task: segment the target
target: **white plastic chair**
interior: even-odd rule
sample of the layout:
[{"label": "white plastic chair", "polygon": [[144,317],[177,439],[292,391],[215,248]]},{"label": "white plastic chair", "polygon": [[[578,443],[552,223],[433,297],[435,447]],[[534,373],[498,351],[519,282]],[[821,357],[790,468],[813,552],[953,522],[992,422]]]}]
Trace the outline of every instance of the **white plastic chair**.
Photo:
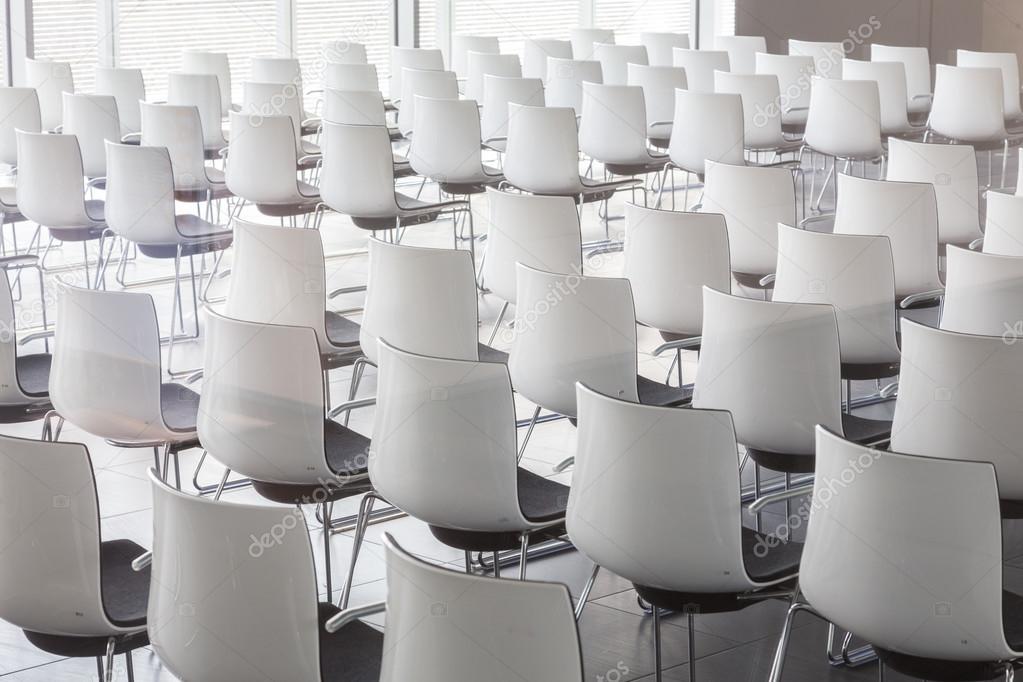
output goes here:
[{"label": "white plastic chair", "polygon": [[[647,144],[647,120],[643,90],[640,86],[613,85],[585,82],[583,86],[582,114],[578,130],[580,151],[602,165],[606,174],[631,177],[661,172],[668,161],[667,155],[650,151]],[[645,186],[643,190],[643,202],[647,202]]]},{"label": "white plastic chair", "polygon": [[570,30],[570,39],[572,47],[572,59],[577,60],[594,60],[594,44],[615,44],[615,38],[614,31],[609,29],[591,28],[575,28]]},{"label": "white plastic chair", "polygon": [[398,127],[403,136],[409,137],[413,130],[415,118],[415,105],[417,96],[430,97],[440,99],[458,99],[458,90],[456,74],[452,71],[432,70],[422,70],[406,68],[404,73],[400,107],[397,120]]},{"label": "white plastic chair", "polygon": [[547,79],[548,67],[547,60],[549,56],[561,59],[572,59],[572,46],[571,41],[533,38],[524,40],[523,49],[522,76],[528,78]]},{"label": "white plastic chair", "polygon": [[744,141],[746,149],[757,154],[764,152],[772,152],[781,153],[798,151],[802,143],[800,139],[787,139],[783,133],[783,116],[778,104],[781,100],[781,93],[777,76],[716,71],[714,75],[715,79],[715,92],[723,94],[737,94],[741,96],[744,120]]},{"label": "white plastic chair", "polygon": [[304,170],[314,167],[320,151],[318,145],[303,138],[307,131],[307,126],[314,125],[318,128],[318,120],[306,118],[303,111],[301,91],[293,85],[269,82],[244,82],[243,90],[242,112],[251,118],[253,124],[258,124],[267,117],[287,116],[293,124],[297,158],[297,168]]},{"label": "white plastic chair", "polygon": [[329,63],[324,65],[324,70],[322,76],[322,84],[324,89],[331,89],[345,91],[379,91],[380,83],[376,65],[369,64]]},{"label": "white plastic chair", "polygon": [[1023,118],[1023,109],[1020,102],[1020,81],[1018,55],[1014,52],[980,52],[961,49],[957,49],[956,54],[956,64],[961,67],[996,68],[1001,72],[1003,87],[1003,108],[1005,121],[1018,121]]},{"label": "white plastic chair", "polygon": [[403,73],[404,69],[444,71],[443,53],[438,49],[408,48],[392,46],[390,50],[389,87],[389,95],[392,101],[403,96]]},{"label": "white plastic chair", "polygon": [[931,63],[927,47],[913,47],[891,46],[873,43],[870,48],[870,57],[873,61],[902,63],[905,69],[907,88],[907,108],[910,114],[923,114],[929,111],[932,94],[931,75]]},{"label": "white plastic chair", "polygon": [[767,53],[766,39],[762,36],[728,35],[719,35],[714,38],[715,49],[727,52],[729,56],[730,72],[738,74],[756,74],[756,53]]},{"label": "white plastic chair", "polygon": [[182,53],[182,71],[186,73],[212,75],[217,78],[222,104],[221,113],[224,118],[235,108],[233,104],[233,88],[229,55],[224,53],[185,49]]},{"label": "white plastic chair", "polygon": [[[3,271],[0,277],[0,327],[7,332],[0,336],[0,423],[13,424],[42,418],[51,407],[49,399],[49,378],[52,360],[47,341],[44,352],[18,354],[18,336],[19,326],[12,292],[11,273],[22,267],[34,267],[34,257],[23,257],[0,258],[0,267]],[[40,309],[43,314],[43,323],[46,328],[46,307],[44,298]],[[40,271],[40,284],[42,289],[42,275]]]},{"label": "white plastic chair", "polygon": [[[336,90],[328,88],[322,92],[322,120],[347,125],[364,125],[385,127],[392,141],[403,139],[398,127],[387,125],[387,106],[382,94],[377,90]],[[395,154],[394,159],[396,176],[408,175],[412,173],[406,158]]]},{"label": "white plastic chair", "polygon": [[689,91],[699,93],[715,93],[715,84],[714,75],[716,71],[730,72],[729,52],[722,51],[675,48],[673,52],[673,66],[685,69]]},{"label": "white plastic chair", "polygon": [[138,134],[141,130],[141,115],[139,103],[146,100],[146,93],[142,70],[130,68],[96,67],[94,92],[98,95],[108,95],[115,98],[121,127],[121,138]]},{"label": "white plastic chair", "polygon": [[105,146],[107,142],[119,142],[121,138],[121,131],[116,100],[113,96],[76,94],[68,92],[63,92],[63,122],[62,133],[76,137],[81,154],[83,171],[88,179],[100,179],[106,176],[106,151]]},{"label": "white plastic chair", "polygon": [[465,97],[470,100],[482,102],[484,98],[484,80],[489,75],[518,78],[522,76],[519,56],[512,54],[496,54],[477,52],[470,52],[467,56],[468,63],[466,69]]},{"label": "white plastic chair", "polygon": [[24,81],[22,85],[36,89],[40,108],[42,129],[46,131],[58,130],[62,123],[63,101],[63,93],[75,93],[72,70],[70,62],[53,61],[45,59],[24,58]]},{"label": "white plastic chair", "polygon": [[1023,196],[991,191],[986,194],[986,222],[983,239],[983,253],[1010,256],[1023,256]]},{"label": "white plastic chair", "polygon": [[489,54],[493,55],[500,54],[500,42],[498,38],[493,36],[484,36],[457,34],[451,36],[451,49],[450,70],[454,71],[461,79],[469,77],[470,53]]},{"label": "white plastic chair", "polygon": [[675,89],[686,89],[687,82],[684,68],[670,66],[649,66],[630,64],[628,68],[627,85],[641,86],[643,90],[647,117],[647,137],[652,146],[666,148],[671,136],[675,105]]},{"label": "white plastic chair", "polygon": [[[954,142],[971,143],[983,148],[1000,148],[1007,153],[1010,136],[1005,127],[1002,91],[1002,75],[998,69],[989,67],[974,67],[937,65],[935,76],[935,90],[929,122],[932,131]],[[1003,163],[1003,179],[1007,163],[1007,157]]]},{"label": "white plastic chair", "polygon": [[286,86],[282,91],[283,97],[297,101],[299,114],[302,125],[301,135],[313,135],[317,129],[316,119],[305,110],[304,101],[306,93],[303,86],[303,79],[300,62],[297,58],[283,57],[252,57],[249,81],[256,83],[271,83]]},{"label": "white plastic chair", "polygon": [[570,60],[548,57],[548,70],[545,82],[546,89],[545,96],[547,105],[553,107],[571,107],[577,116],[580,116],[582,107],[582,87],[584,82],[603,83],[601,63],[595,60],[590,61]]},{"label": "white plastic chair", "polygon": [[512,103],[530,106],[546,106],[543,82],[540,78],[514,78],[490,75],[483,77],[483,99],[481,111],[481,137],[484,145],[501,153],[506,150],[508,123],[508,105]]},{"label": "white plastic chair", "polygon": [[630,64],[647,65],[648,61],[646,49],[643,45],[621,45],[598,43],[594,45],[594,58],[601,63],[602,82],[611,85],[627,85],[628,68]]},{"label": "white plastic chair", "polygon": [[650,66],[673,66],[673,52],[674,48],[690,49],[689,34],[665,32],[640,32],[639,37],[639,43],[646,47]]},{"label": "white plastic chair", "polygon": [[143,146],[165,147],[170,157],[174,178],[174,198],[179,201],[198,203],[224,199],[232,196],[226,185],[224,171],[206,162],[200,109],[193,106],[183,105],[156,104],[143,102],[141,106],[143,126],[140,142]]},{"label": "white plastic chair", "polygon": [[800,55],[779,55],[759,53],[755,56],[755,72],[761,75],[773,75],[778,78],[781,97],[778,103],[783,125],[789,127],[794,132],[801,132],[805,126],[809,110],[814,69],[814,62],[812,57]]},{"label": "white plastic chair", "polygon": [[171,105],[196,107],[201,124],[204,153],[207,159],[219,158],[220,152],[228,146],[222,123],[220,86],[216,76],[211,74],[171,73],[168,76],[168,88],[167,103]]},{"label": "white plastic chair", "polygon": [[939,324],[940,328],[962,333],[1003,337],[1007,343],[1015,343],[1023,333],[1023,258],[1016,256],[998,255],[949,246],[946,256],[945,292]]},{"label": "white plastic chair", "polygon": [[815,75],[823,78],[842,79],[842,60],[846,56],[843,43],[839,42],[829,42],[807,41],[788,39],[788,55],[793,56],[807,56],[813,58]]},{"label": "white plastic chair", "polygon": [[744,149],[744,122],[742,100],[739,95],[710,93],[679,89],[675,91],[675,109],[668,152],[673,166],[700,177],[704,175],[707,161],[741,165],[745,164]]},{"label": "white plastic chair", "polygon": [[923,133],[927,128],[923,125],[916,126],[910,122],[907,104],[909,100],[906,78],[906,70],[904,64],[900,62],[865,61],[847,59],[843,61],[843,80],[875,81],[878,85],[881,122],[881,134],[886,135],[901,135]]},{"label": "white plastic chair", "polygon": [[367,64],[367,52],[365,44],[350,41],[346,39],[324,40],[320,46],[320,53],[324,61],[328,64]]},{"label": "white plastic chair", "polygon": [[884,154],[881,137],[881,114],[878,84],[873,81],[855,81],[826,77],[817,77],[812,80],[811,98],[804,137],[805,146],[812,151],[844,161],[848,170],[853,161],[873,161],[881,159]]},{"label": "white plastic chair", "polygon": [[16,130],[34,133],[41,133],[41,119],[38,95],[34,88],[24,87],[0,87],[0,162],[14,169],[17,165],[17,145]]}]

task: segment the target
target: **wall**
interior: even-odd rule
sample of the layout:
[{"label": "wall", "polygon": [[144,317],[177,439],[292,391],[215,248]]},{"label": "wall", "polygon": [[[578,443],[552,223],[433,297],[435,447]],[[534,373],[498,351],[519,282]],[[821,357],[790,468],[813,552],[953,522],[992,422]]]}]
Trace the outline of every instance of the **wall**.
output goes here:
[{"label": "wall", "polygon": [[988,51],[1007,52],[1013,51],[1019,54],[1023,54],[1023,3],[1018,0],[987,0],[982,3],[983,49]]}]

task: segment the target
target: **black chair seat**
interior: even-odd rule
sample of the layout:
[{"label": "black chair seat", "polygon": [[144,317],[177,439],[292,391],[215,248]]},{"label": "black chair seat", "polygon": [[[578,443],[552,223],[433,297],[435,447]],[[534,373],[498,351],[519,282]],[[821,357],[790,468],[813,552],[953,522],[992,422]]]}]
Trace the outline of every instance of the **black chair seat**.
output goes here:
[{"label": "black chair seat", "polygon": [[892,421],[868,419],[851,414],[842,413],[842,424],[844,437],[848,440],[862,444],[866,444],[889,438],[891,434]]},{"label": "black chair seat", "polygon": [[637,380],[639,402],[644,405],[667,407],[685,404],[692,401],[692,387],[675,387],[638,375]]},{"label": "black chair seat", "polygon": [[367,469],[371,439],[337,422],[328,419],[324,421],[324,445],[327,464],[333,472],[339,476],[357,476],[365,473]]},{"label": "black chair seat", "polygon": [[148,257],[157,258],[176,258],[179,247],[182,257],[203,254],[224,250],[233,244],[233,232],[229,229],[222,229],[197,216],[185,214],[176,216],[176,227],[183,239],[181,243],[163,244],[137,244],[139,251]]},{"label": "black chair seat", "polygon": [[634,176],[641,175],[663,171],[664,166],[668,163],[670,157],[665,156],[661,157],[653,157],[648,161],[641,163],[624,164],[614,163],[605,163],[606,170],[613,174],[623,176]]},{"label": "black chair seat", "polygon": [[760,290],[772,289],[774,285],[773,282],[766,285],[761,285],[760,281],[765,274],[758,274],[737,272],[733,271],[732,274],[733,279],[743,287]]},{"label": "black chair seat", "polygon": [[[108,638],[101,636],[79,637],[41,633],[25,630],[24,633],[29,642],[42,651],[58,656],[67,657],[96,657],[105,655]],[[137,633],[118,636],[114,651],[115,655],[120,655],[149,645],[148,631],[144,629]]]},{"label": "black chair seat", "polygon": [[482,362],[490,362],[494,363],[507,364],[510,355],[507,352],[496,349],[479,342],[478,347],[479,360]]},{"label": "black chair seat", "polygon": [[17,379],[20,389],[26,396],[44,398],[48,397],[49,376],[52,363],[52,355],[45,353],[31,354],[17,357],[15,366]]},{"label": "black chair seat", "polygon": [[150,582],[150,566],[145,567],[142,571],[135,571],[130,564],[147,550],[130,540],[122,539],[103,542],[100,547],[102,600],[107,616],[114,624],[124,628],[141,627],[146,626],[146,619]]},{"label": "black chair seat", "polygon": [[211,199],[215,201],[230,198],[234,196],[232,192],[224,185],[214,185],[212,189],[212,194],[206,190],[174,190],[175,200],[188,203],[197,203],[204,202]]},{"label": "black chair seat", "polygon": [[803,544],[795,541],[783,541],[777,537],[765,535],[743,526],[742,531],[742,546],[743,562],[748,574],[753,580],[764,583],[794,577],[799,568]]},{"label": "black chair seat", "polygon": [[256,207],[260,213],[269,217],[291,217],[309,214],[314,212],[320,202],[319,197],[310,197],[308,201],[299,202],[288,204],[257,204]]},{"label": "black chair seat", "polygon": [[434,221],[440,216],[440,211],[432,212],[417,213],[404,215],[399,218],[393,217],[371,218],[351,216],[351,219],[353,224],[362,229],[373,230],[394,229],[396,226],[405,227],[429,223]]},{"label": "black chair seat", "polygon": [[375,682],[379,680],[383,650],[383,633],[360,621],[354,621],[333,634],[325,632],[325,622],[341,611],[335,605],[321,602],[318,606],[320,665],[322,680],[343,680],[347,682]]},{"label": "black chair seat", "polygon": [[814,473],[815,458],[811,455],[803,454],[781,453],[757,449],[747,446],[746,450],[751,460],[758,465],[774,471],[789,473]]},{"label": "black chair seat", "polygon": [[1000,499],[1000,505],[1001,517],[1004,519],[1023,519],[1023,500],[1018,500]]},{"label": "black chair seat", "polygon": [[359,345],[360,325],[356,322],[334,311],[325,311],[325,328],[328,340],[335,346],[344,347],[355,347]]},{"label": "black chair seat", "polygon": [[196,431],[199,402],[200,396],[190,389],[182,385],[174,383],[166,383],[161,385],[161,410],[165,425],[173,431],[187,433]]},{"label": "black chair seat", "polygon": [[54,238],[63,242],[78,242],[95,240],[100,238],[107,227],[103,222],[99,224],[79,227],[55,228],[48,228],[51,234]]},{"label": "black chair seat", "polygon": [[899,374],[900,368],[900,362],[896,361],[891,363],[841,363],[841,378],[845,380],[873,380],[893,377]]}]

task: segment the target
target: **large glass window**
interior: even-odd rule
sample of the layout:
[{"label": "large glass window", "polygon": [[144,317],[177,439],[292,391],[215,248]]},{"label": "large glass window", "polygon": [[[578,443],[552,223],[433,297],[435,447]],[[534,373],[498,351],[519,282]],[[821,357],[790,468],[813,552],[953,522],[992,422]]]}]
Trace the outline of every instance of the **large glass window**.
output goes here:
[{"label": "large glass window", "polygon": [[639,33],[648,31],[688,33],[691,27],[690,0],[594,0],[594,22],[596,27],[614,30],[616,42],[620,44],[637,44],[639,39]]},{"label": "large glass window", "polygon": [[501,39],[501,52],[521,54],[524,41],[530,38],[545,38],[568,39],[570,30],[580,24],[580,0],[517,0],[513,2],[493,0],[453,0],[453,34],[495,36]]},{"label": "large glass window", "polygon": [[33,0],[32,11],[34,54],[35,58],[71,62],[76,91],[92,91],[99,47],[101,41],[98,26],[98,8],[96,0]]},{"label": "large glass window", "polygon": [[368,62],[377,65],[378,75],[382,81],[388,77],[389,51],[393,34],[393,3],[389,0],[293,0],[295,7],[295,54],[301,60],[306,89],[319,87],[322,64],[322,45],[329,41],[348,41],[366,45]]},{"label": "large glass window", "polygon": [[735,35],[736,29],[736,5],[735,0],[715,0],[715,7],[716,11],[715,22],[715,35]]}]

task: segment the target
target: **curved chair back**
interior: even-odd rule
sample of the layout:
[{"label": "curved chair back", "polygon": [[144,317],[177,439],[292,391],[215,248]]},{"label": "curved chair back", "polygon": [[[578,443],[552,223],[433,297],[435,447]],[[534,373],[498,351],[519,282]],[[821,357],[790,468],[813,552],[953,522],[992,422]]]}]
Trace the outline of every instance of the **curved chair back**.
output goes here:
[{"label": "curved chair back", "polygon": [[410,48],[392,46],[390,49],[389,94],[392,99],[404,97],[403,83],[404,69],[444,71],[444,60],[442,51],[438,49]]},{"label": "curved chair back", "polygon": [[941,289],[943,285],[939,275],[938,230],[938,217],[934,186],[928,183],[884,181],[860,178],[844,174],[837,174],[837,201],[834,229],[834,234],[861,235],[882,235],[888,237],[894,263],[896,297],[900,299],[911,294]]},{"label": "curved chair back", "polygon": [[782,129],[782,114],[778,103],[781,98],[778,79],[775,75],[741,74],[719,71],[715,73],[715,91],[724,94],[737,94],[741,96],[744,121],[744,135],[746,148],[755,150],[777,148],[786,144]]},{"label": "curved chair back", "polygon": [[348,91],[336,90],[327,88],[323,92],[322,120],[347,125],[362,125],[386,127],[386,118],[384,101],[381,93],[376,90]]},{"label": "curved chair back", "polygon": [[58,295],[58,320],[49,389],[53,406],[68,422],[95,436],[129,442],[162,441],[165,431],[161,409],[161,392],[162,378],[158,322],[152,297],[144,293],[91,290],[62,285]]},{"label": "curved chair back", "polygon": [[301,86],[302,82],[301,66],[298,59],[285,57],[252,57],[249,79],[251,82],[284,84],[293,85],[298,90],[300,98],[303,91]]},{"label": "curved chair back", "polygon": [[387,128],[381,126],[345,125],[324,120],[321,141],[324,158],[320,176],[320,196],[325,205],[342,214],[360,217],[394,217],[399,213],[395,198],[393,153]]},{"label": "curved chair back", "polygon": [[742,100],[739,95],[675,90],[675,109],[668,152],[672,162],[684,170],[700,175],[704,175],[707,161],[738,165],[744,165],[744,122]]},{"label": "curved chair back", "polygon": [[950,246],[947,251],[945,290],[940,322],[940,328],[963,333],[998,336],[1015,339],[1015,335],[1023,335],[1023,258],[986,253]]},{"label": "curved chair back", "polygon": [[814,71],[817,76],[824,78],[842,79],[842,60],[846,55],[842,42],[819,42],[788,39],[788,55],[793,56],[808,56],[814,60]]},{"label": "curved chair back", "polygon": [[407,353],[380,340],[376,354],[379,364],[377,406],[372,434],[373,454],[368,467],[374,488],[391,503],[422,522],[444,528],[475,531],[512,532],[531,527],[519,507],[517,484],[517,452],[513,392],[505,364],[440,358]]},{"label": "curved chair back", "polygon": [[996,68],[1000,71],[1003,83],[1004,107],[1004,115],[1006,119],[1018,119],[1023,117],[1020,100],[1020,81],[1018,55],[1014,52],[980,52],[958,49],[956,55],[956,64],[961,67]]},{"label": "curved chair back", "polygon": [[27,395],[18,380],[17,363],[17,355],[18,341],[17,337],[18,319],[8,274],[5,272],[0,280],[0,328],[6,331],[0,335],[0,406],[9,405],[23,407],[34,402],[43,403],[47,401],[46,394],[41,395],[34,393]]},{"label": "curved chair back", "polygon": [[41,120],[38,94],[34,88],[24,87],[0,87],[0,163],[17,166],[17,141],[15,131],[19,130],[35,133],[41,132]]},{"label": "curved chair back", "polygon": [[[298,510],[272,506],[222,502],[173,490],[150,471],[153,505],[153,563],[149,603],[150,641],[161,662],[174,675],[182,679],[228,680],[243,677],[264,677],[268,679],[320,680],[319,625],[313,559],[305,519]],[[270,529],[291,529],[268,537]]]},{"label": "curved chair back", "polygon": [[730,35],[720,35],[715,37],[715,49],[727,52],[729,56],[730,72],[740,74],[756,74],[756,53],[767,53],[766,39],[762,36]]},{"label": "curved chair back", "polygon": [[456,183],[477,181],[483,173],[479,108],[475,100],[467,99],[439,99],[417,95],[416,100],[413,129],[417,131],[410,145],[408,159],[412,168],[418,175],[444,182]]},{"label": "curved chair back", "polygon": [[220,86],[216,76],[211,74],[177,73],[169,73],[168,78],[168,88],[167,103],[171,105],[189,106],[197,108],[201,124],[203,144],[205,148],[218,149],[227,145],[224,135],[222,123]]},{"label": "curved chair back", "polygon": [[813,425],[820,424],[841,433],[841,388],[838,328],[834,308],[824,305],[769,302],[737,297],[704,287],[704,319],[700,359],[692,407],[726,410],[732,413],[737,440],[748,447],[775,453],[812,456],[814,452]]},{"label": "curved chair back", "polygon": [[910,113],[924,113],[930,109],[930,96],[932,92],[931,77],[931,64],[928,49],[924,47],[913,47],[891,46],[873,43],[870,48],[870,57],[873,61],[902,63],[905,69],[908,99],[907,104]]},{"label": "curved chair back", "polygon": [[778,229],[778,259],[773,301],[794,303],[821,303],[833,306],[837,315],[842,363],[889,364],[898,362],[900,356],[896,333],[897,324],[894,268],[890,243],[886,236],[852,235],[820,233],[779,224]]},{"label": "curved chair back", "polygon": [[777,248],[778,224],[794,224],[796,218],[795,189],[791,174],[787,169],[725,164],[711,161],[707,164],[702,212],[724,214],[727,225],[733,272],[762,276],[774,272],[777,265]]},{"label": "curved chair back", "polygon": [[813,57],[801,55],[781,55],[758,53],[755,57],[755,70],[757,74],[777,76],[781,95],[778,105],[784,125],[800,126],[806,123],[810,104],[814,64]]},{"label": "curved chair back", "polygon": [[[799,573],[801,589],[820,616],[885,649],[919,657],[948,659],[953,651],[957,660],[1000,660],[1014,657],[1002,631],[1002,538],[994,467],[987,463],[942,460],[878,451],[843,440],[819,427],[814,499],[827,501],[812,506]],[[950,604],[937,595],[952,595]]]},{"label": "curved chair back", "polygon": [[[566,587],[558,583],[502,580],[455,572],[422,561],[401,549],[389,534],[384,534],[387,557],[388,617],[380,682],[396,682],[419,678],[425,681],[483,679],[493,682],[516,682],[526,679],[555,679],[567,682],[580,682],[583,678],[579,639],[573,615],[571,598]],[[438,605],[445,605],[442,618],[438,618]],[[501,618],[493,618],[494,609],[501,609]],[[473,633],[472,642],[467,641],[465,633]]]},{"label": "curved chair back", "polygon": [[95,480],[87,447],[81,443],[37,441],[0,435],[0,538],[5,549],[0,554],[0,618],[20,628],[39,633],[69,636],[109,636],[113,633],[137,631],[139,628],[121,628],[112,623],[103,605],[100,569],[101,529]]},{"label": "curved chair back", "polygon": [[19,211],[33,222],[53,228],[86,226],[93,222],[86,212],[83,187],[85,179],[77,136],[64,134],[32,133],[17,131],[18,168],[17,181],[17,198]]},{"label": "curved chair back", "polygon": [[570,107],[578,117],[582,112],[582,87],[584,82],[603,83],[603,76],[600,62],[595,60],[562,59],[553,57],[548,57],[548,70],[545,82],[546,88],[545,96],[548,107]]},{"label": "curved chair back", "polygon": [[971,142],[1001,141],[1007,137],[1003,109],[1002,74],[997,68],[981,67],[949,66],[940,64],[936,66],[934,95],[929,123],[935,132],[954,141]]},{"label": "curved chair back", "polygon": [[[460,78],[466,78],[469,74],[472,60],[470,53],[495,55],[500,54],[500,42],[498,37],[457,34],[451,36],[451,57],[450,62],[451,70],[458,74]],[[515,57],[517,55],[508,55]]]},{"label": "curved chair back", "polygon": [[1020,418],[1020,406],[1023,399],[1023,347],[1017,343],[1017,337],[985,336],[934,328],[906,320],[901,325],[904,357],[894,415],[891,446],[895,451],[948,459],[967,459],[994,463],[998,475],[998,485],[1002,499],[1023,500],[1023,422]]},{"label": "curved chair back", "polygon": [[804,139],[806,144],[821,153],[843,159],[874,159],[882,156],[880,95],[877,82],[871,81],[856,81],[817,77],[812,80],[811,98]]},{"label": "curved chair back", "polygon": [[579,218],[574,201],[568,197],[546,196],[513,193],[487,188],[489,215],[487,255],[483,265],[482,275],[487,287],[498,297],[512,304],[516,303],[517,271],[516,264],[520,262],[532,268],[554,272],[582,273],[581,232]]},{"label": "curved chair back", "polygon": [[346,39],[340,40],[328,40],[321,43],[320,54],[326,64],[348,64],[363,65],[367,64],[367,50],[365,44],[353,42]]},{"label": "curved chair back", "polygon": [[105,214],[107,225],[120,237],[139,244],[175,244],[182,240],[176,228],[172,159],[167,149],[163,147],[120,144],[107,142],[107,186],[105,198]]},{"label": "curved chair back", "polygon": [[360,332],[360,345],[365,356],[376,364],[378,339],[411,352],[434,357],[476,361],[478,357],[478,313],[471,256],[466,250],[424,248],[385,243],[379,240],[371,240],[369,247],[369,270],[366,301]]},{"label": "curved chair back", "polygon": [[688,86],[688,90],[699,93],[714,93],[714,72],[719,71],[730,72],[730,65],[728,52],[721,50],[704,50],[676,48],[673,51],[673,65],[685,69]]},{"label": "curved chair back", "polygon": [[203,363],[205,379],[199,405],[197,431],[204,448],[221,463],[242,475],[264,482],[292,484],[323,484],[336,478],[326,462],[324,450],[324,391],[319,349],[315,332],[307,327],[264,324],[231,319],[206,307],[207,338]]},{"label": "curved chair back", "polygon": [[653,66],[673,66],[673,52],[674,48],[688,49],[690,45],[689,34],[665,32],[640,32],[639,37],[639,43],[646,47],[649,64]]},{"label": "curved chair back", "polygon": [[847,59],[843,61],[843,80],[873,81],[878,84],[881,130],[883,134],[901,133],[911,130],[907,109],[908,95],[905,66],[899,62],[865,61]]},{"label": "curved chair back", "polygon": [[468,75],[465,87],[465,97],[470,100],[482,102],[484,98],[484,81],[488,75],[518,78],[522,76],[521,64],[517,55],[511,54],[496,54],[480,52],[469,52],[467,56],[468,61],[467,68]]},{"label": "curved chair back", "polygon": [[216,77],[221,98],[221,116],[227,116],[232,108],[233,87],[229,57],[226,53],[221,53],[193,50],[185,50],[182,54],[182,71],[186,73],[212,75]]},{"label": "curved chair back", "polygon": [[539,406],[569,417],[576,417],[575,385],[577,381],[609,395],[638,403],[636,326],[633,300],[629,280],[545,272],[518,263],[517,306],[515,328],[508,365],[516,391]]},{"label": "curved chair back", "polygon": [[296,170],[297,164],[295,132],[292,118],[284,115],[274,116],[259,116],[238,112],[230,112],[231,137],[229,147],[229,159],[226,167],[225,178],[228,189],[235,195],[253,203],[268,204],[293,202],[296,192]]},{"label": "curved chair back", "polygon": [[137,133],[141,131],[141,116],[139,103],[146,100],[146,93],[142,70],[133,68],[96,67],[94,92],[98,95],[108,95],[115,98],[122,136],[132,133]]},{"label": "curved chair back", "polygon": [[75,94],[68,92],[63,92],[63,133],[77,137],[82,159],[83,170],[86,176],[92,178],[102,177],[106,175],[106,142],[120,142],[121,134],[116,101],[112,96]]},{"label": "curved chair back", "polygon": [[583,86],[582,113],[578,131],[580,150],[588,156],[603,163],[640,164],[649,163],[651,157],[647,147],[647,120],[643,90],[640,86],[610,85],[585,82]]},{"label": "curved chair back", "polygon": [[572,59],[572,45],[570,41],[549,39],[526,39],[523,44],[523,52],[522,73],[523,77],[532,78],[546,79],[548,72],[548,66],[547,61],[548,57],[555,57],[561,59]]},{"label": "curved chair back", "polygon": [[398,113],[398,127],[402,134],[407,136],[413,129],[415,118],[415,106],[417,96],[429,97],[440,99],[458,99],[458,91],[456,75],[454,71],[428,70],[421,70],[406,68],[403,78],[403,85],[401,99],[401,106]]},{"label": "curved chair back", "polygon": [[331,63],[324,64],[322,79],[323,88],[344,91],[380,91],[380,82],[376,65],[361,63],[354,64],[346,63]]},{"label": "curved chair back", "polygon": [[287,116],[291,120],[297,157],[304,154],[302,143],[302,124],[303,118],[301,97],[302,91],[289,84],[266,82],[244,82],[243,87],[243,101],[241,111],[251,117],[258,123],[269,117]]},{"label": "curved chair back", "polygon": [[[670,66],[648,66],[637,64],[629,64],[628,69],[627,81],[629,85],[639,86],[643,89],[648,126],[647,136],[657,138],[666,139],[670,138],[672,120],[674,116],[676,89],[686,89],[687,82],[684,68]],[[655,127],[654,122],[662,123]]]},{"label": "curved chair back", "polygon": [[697,336],[701,333],[703,320],[703,285],[727,292],[731,285],[728,236],[724,215],[659,210],[627,203],[625,209],[626,221],[624,275],[631,283],[638,322],[665,333]]},{"label": "curved chair back", "polygon": [[209,187],[205,162],[201,113],[197,107],[188,105],[155,104],[144,102],[141,105],[143,128],[141,139],[141,146],[165,148],[170,157],[173,175],[173,188],[180,191],[205,189]]},{"label": "curved chair back", "polygon": [[42,129],[49,131],[55,129],[62,124],[63,101],[63,93],[75,93],[71,63],[67,62],[25,58],[24,63],[24,85],[36,89],[40,108]]},{"label": "curved chair back", "polygon": [[483,79],[483,96],[481,114],[481,138],[485,142],[507,137],[509,115],[508,108],[509,103],[542,107],[546,105],[543,82],[540,78],[521,78],[486,75]]},{"label": "curved chair back", "polygon": [[627,85],[628,64],[648,65],[648,60],[645,47],[641,45],[620,45],[599,43],[594,45],[594,57],[601,65],[603,82],[610,85]]},{"label": "curved chair back", "polygon": [[[578,450],[566,518],[568,531],[573,544],[595,563],[634,583],[648,587],[685,592],[743,592],[756,586],[745,570],[742,553],[739,475],[734,427],[728,411],[667,408],[641,405],[606,396],[581,384],[578,388],[579,421]],[[636,504],[636,496],[641,489],[645,498],[661,500],[655,509]],[[657,538],[680,537],[683,532],[687,542],[658,542]]]},{"label": "curved chair back", "polygon": [[609,29],[589,28],[576,28],[570,30],[570,39],[572,47],[572,58],[576,60],[593,60],[595,53],[594,44],[615,44],[615,38],[614,31]]},{"label": "curved chair back", "polygon": [[540,194],[575,195],[581,191],[578,167],[578,150],[577,126],[574,109],[566,107],[539,107],[509,104],[508,129],[508,140],[503,170],[508,182],[525,191]]},{"label": "curved chair back", "polygon": [[979,221],[979,184],[976,157],[973,147],[966,145],[919,143],[895,138],[890,140],[887,180],[923,183],[931,183],[934,187],[937,206],[939,244],[966,244],[981,236]]},{"label": "curved chair back", "polygon": [[986,253],[1009,256],[1023,256],[1023,195],[1013,195],[989,190],[986,196],[986,223],[984,233],[983,251]]}]

